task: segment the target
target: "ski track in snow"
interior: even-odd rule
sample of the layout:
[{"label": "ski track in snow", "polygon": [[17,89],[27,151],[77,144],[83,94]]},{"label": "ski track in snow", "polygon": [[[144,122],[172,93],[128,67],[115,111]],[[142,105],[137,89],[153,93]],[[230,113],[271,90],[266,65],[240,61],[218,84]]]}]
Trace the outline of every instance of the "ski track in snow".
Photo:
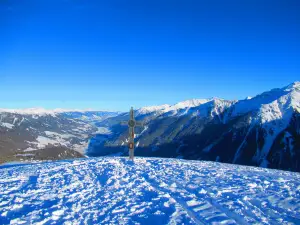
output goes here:
[{"label": "ski track in snow", "polygon": [[144,158],[136,158],[134,163],[123,157],[105,157],[22,165],[4,165],[0,167],[0,224],[183,224],[300,224],[300,174],[274,170],[201,161],[190,161],[174,159]]}]

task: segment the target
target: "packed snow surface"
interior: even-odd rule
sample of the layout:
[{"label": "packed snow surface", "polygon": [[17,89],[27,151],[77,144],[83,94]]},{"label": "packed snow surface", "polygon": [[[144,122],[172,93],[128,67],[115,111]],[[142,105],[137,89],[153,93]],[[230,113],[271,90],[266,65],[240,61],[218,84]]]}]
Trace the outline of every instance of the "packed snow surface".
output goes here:
[{"label": "packed snow surface", "polygon": [[126,158],[116,157],[104,157],[46,163],[21,165],[5,165],[0,168],[0,224],[163,224],[300,224],[300,174],[275,170],[200,161],[190,161],[175,159],[136,158],[134,162],[130,161]]}]

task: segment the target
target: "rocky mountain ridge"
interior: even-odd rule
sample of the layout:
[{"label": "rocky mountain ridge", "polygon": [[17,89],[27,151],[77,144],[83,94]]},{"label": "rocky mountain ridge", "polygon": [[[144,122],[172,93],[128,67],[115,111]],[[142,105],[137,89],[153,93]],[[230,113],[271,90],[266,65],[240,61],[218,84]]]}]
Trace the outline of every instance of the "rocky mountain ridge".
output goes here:
[{"label": "rocky mountain ridge", "polygon": [[[136,154],[143,156],[174,157],[188,159],[198,159],[275,168],[289,170],[300,171],[300,142],[299,138],[300,128],[300,82],[295,82],[283,88],[273,89],[253,97],[237,101],[231,101],[217,98],[192,100],[181,102],[174,105],[165,105],[140,108],[135,112],[137,120],[142,120],[146,125],[142,128],[137,128],[136,140],[137,144]],[[91,140],[87,153],[91,156],[112,155],[127,155],[127,128],[119,125],[120,121],[127,119],[128,114],[124,113],[114,117],[98,122],[98,126],[106,127],[111,133],[98,135]]]}]

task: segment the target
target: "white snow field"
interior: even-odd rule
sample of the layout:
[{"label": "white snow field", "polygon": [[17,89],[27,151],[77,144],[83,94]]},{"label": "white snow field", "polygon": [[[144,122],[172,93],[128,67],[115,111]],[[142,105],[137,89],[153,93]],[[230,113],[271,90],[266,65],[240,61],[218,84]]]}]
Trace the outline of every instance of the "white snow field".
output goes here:
[{"label": "white snow field", "polygon": [[190,161],[178,159],[136,158],[133,163],[126,158],[116,157],[104,157],[21,165],[4,165],[0,167],[0,224],[148,224],[152,225],[165,224],[300,224],[300,174],[275,170],[201,161]]}]

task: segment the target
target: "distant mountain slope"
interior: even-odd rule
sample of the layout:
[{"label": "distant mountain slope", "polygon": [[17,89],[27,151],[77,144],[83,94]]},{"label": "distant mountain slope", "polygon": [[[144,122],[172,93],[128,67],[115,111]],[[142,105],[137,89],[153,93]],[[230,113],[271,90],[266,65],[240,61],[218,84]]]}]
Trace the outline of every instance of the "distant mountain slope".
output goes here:
[{"label": "distant mountain slope", "polygon": [[[150,106],[141,108],[135,111],[136,119],[144,121],[145,126],[136,129],[136,155],[145,156],[168,157],[190,159],[198,159],[273,168],[296,171],[300,171],[300,83],[296,82],[283,88],[273,89],[256,96],[237,101],[233,101],[216,98],[206,99],[192,99],[172,105]],[[123,113],[95,111],[70,111],[62,109],[54,110],[37,109],[15,110],[0,109],[0,162],[19,160],[62,159],[67,158],[82,157],[85,152],[89,156],[119,155],[123,156],[128,155],[127,145],[128,141],[128,130],[126,126],[121,126],[120,122],[128,119],[128,113]]]},{"label": "distant mountain slope", "polygon": [[93,124],[98,122],[111,116],[117,115],[117,113],[105,112],[72,112],[64,110],[52,110],[37,109],[15,110],[10,110],[0,109],[0,163],[7,161],[34,160],[45,160],[83,157],[84,151],[87,148],[89,140],[95,133],[99,132],[99,128]]},{"label": "distant mountain slope", "polygon": [[[189,159],[200,159],[257,166],[283,169],[287,170],[300,171],[300,82],[296,82],[283,88],[279,88],[268,91],[254,97],[238,101],[230,101],[216,98],[184,101],[174,105],[166,105],[141,108],[135,112],[137,120],[143,120],[146,125],[142,128],[137,128],[137,134],[136,138],[137,144],[136,154],[143,156],[174,157]],[[126,127],[120,125],[120,121],[128,119],[128,113],[124,113],[117,116],[98,122],[97,126],[106,127],[109,132],[105,134],[101,134],[92,139],[87,152],[89,156],[116,155],[127,155],[128,132]]]},{"label": "distant mountain slope", "polygon": [[136,158],[134,164],[126,158],[110,157],[95,158],[23,165],[8,165],[0,166],[0,224],[7,224],[244,224],[300,224],[300,203],[299,199],[300,183],[300,174],[290,172],[210,162],[173,159],[145,158]]}]

